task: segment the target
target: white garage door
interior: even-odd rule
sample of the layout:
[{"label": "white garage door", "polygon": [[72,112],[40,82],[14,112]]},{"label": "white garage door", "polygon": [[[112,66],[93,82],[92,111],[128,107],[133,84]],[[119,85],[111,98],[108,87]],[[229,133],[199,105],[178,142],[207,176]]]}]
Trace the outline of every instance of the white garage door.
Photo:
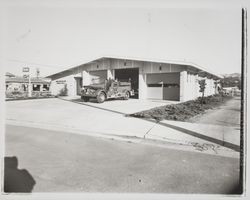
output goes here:
[{"label": "white garage door", "polygon": [[150,86],[150,88],[148,85],[147,92],[147,98],[150,99],[163,99],[163,90],[161,85],[159,83],[159,86],[153,86],[155,87]]},{"label": "white garage door", "polygon": [[150,99],[170,100],[179,100],[179,96],[180,90],[179,91],[180,74],[178,73],[161,73],[159,74],[147,74],[147,98]]}]

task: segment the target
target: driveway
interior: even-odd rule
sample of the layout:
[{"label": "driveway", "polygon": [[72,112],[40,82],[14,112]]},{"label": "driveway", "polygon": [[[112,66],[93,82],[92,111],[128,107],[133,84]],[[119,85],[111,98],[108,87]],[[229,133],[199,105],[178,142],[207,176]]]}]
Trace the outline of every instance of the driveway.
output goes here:
[{"label": "driveway", "polygon": [[90,102],[83,102],[78,95],[75,97],[61,97],[61,99],[79,103],[85,105],[91,106],[105,110],[107,110],[115,112],[122,114],[130,114],[157,107],[166,105],[179,103],[179,101],[156,100],[142,100],[136,99],[122,100],[120,99],[108,100],[103,103],[97,103],[95,99],[90,99]]},{"label": "driveway", "polygon": [[201,116],[197,116],[189,120],[191,122],[199,123],[204,124],[211,124],[230,127],[240,128],[240,104],[241,98],[239,97],[234,97],[234,98],[226,102],[224,105],[220,106],[220,109],[206,111],[206,114]]},{"label": "driveway", "polygon": [[[31,127],[59,131],[73,132],[78,134],[102,137],[115,138],[121,140],[130,140],[134,139],[138,142],[144,142],[146,137],[151,140],[163,141],[169,143],[182,144],[181,148],[184,148],[183,144],[190,146],[195,150],[200,151],[206,151],[207,153],[228,155],[229,154],[238,157],[239,154],[234,154],[235,150],[239,152],[239,140],[235,140],[239,135],[239,131],[230,127],[219,127],[215,125],[198,124],[192,123],[172,121],[163,121],[159,123],[153,120],[147,120],[130,117],[126,117],[125,114],[138,111],[137,109],[147,109],[152,106],[153,107],[163,105],[170,102],[161,102],[132,100],[124,101],[122,100],[108,101],[102,104],[92,103],[94,102],[85,103],[75,100],[76,101],[58,99],[47,99],[6,102],[6,123],[11,125]],[[224,145],[231,150],[226,150],[222,145]],[[204,143],[207,148],[203,148]]]}]

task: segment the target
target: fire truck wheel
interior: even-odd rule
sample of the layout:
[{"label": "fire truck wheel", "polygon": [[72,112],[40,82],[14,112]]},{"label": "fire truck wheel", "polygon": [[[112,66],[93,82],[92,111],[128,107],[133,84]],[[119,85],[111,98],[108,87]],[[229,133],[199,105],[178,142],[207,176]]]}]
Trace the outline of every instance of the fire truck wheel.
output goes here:
[{"label": "fire truck wheel", "polygon": [[98,94],[97,99],[98,104],[99,103],[103,103],[105,101],[106,97],[104,93],[102,92]]},{"label": "fire truck wheel", "polygon": [[130,93],[128,91],[125,93],[124,100],[128,100],[130,96]]}]

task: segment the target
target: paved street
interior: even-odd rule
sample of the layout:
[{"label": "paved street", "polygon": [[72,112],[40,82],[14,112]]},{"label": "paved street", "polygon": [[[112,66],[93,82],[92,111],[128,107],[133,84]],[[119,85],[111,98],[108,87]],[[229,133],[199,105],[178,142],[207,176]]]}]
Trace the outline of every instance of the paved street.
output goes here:
[{"label": "paved street", "polygon": [[[126,117],[126,106],[119,110],[119,105],[126,101],[114,101],[115,107],[112,111],[112,100],[108,105],[102,104],[75,102],[58,99],[44,99],[40,100],[33,100],[6,102],[6,163],[8,186],[10,190],[31,192],[55,192],[66,191],[77,192],[81,191],[88,192],[152,192],[175,193],[230,193],[235,192],[239,179],[239,130],[235,127],[213,124],[167,121],[158,122],[130,117]],[[140,101],[131,101],[131,109],[127,103],[128,110],[133,109],[133,105]]]},{"label": "paved street", "polygon": [[6,125],[6,150],[7,164],[13,160],[12,156],[16,156],[18,161],[18,171],[16,167],[8,168],[9,172],[4,173],[10,176],[8,184],[10,191],[12,186],[19,191],[46,192],[115,192],[152,192],[175,193],[229,193],[234,192],[238,183],[239,171],[239,159],[178,150],[171,149],[166,146],[162,147],[138,143],[134,143],[87,136],[60,131],[60,132],[20,126]]}]

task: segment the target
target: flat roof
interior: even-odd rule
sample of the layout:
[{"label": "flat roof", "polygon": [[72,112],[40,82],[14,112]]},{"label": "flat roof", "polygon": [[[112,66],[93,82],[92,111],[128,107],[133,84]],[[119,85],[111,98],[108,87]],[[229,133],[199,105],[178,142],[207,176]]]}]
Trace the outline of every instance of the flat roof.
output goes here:
[{"label": "flat roof", "polygon": [[222,76],[215,73],[210,70],[208,70],[197,64],[191,62],[183,61],[170,60],[156,59],[147,59],[128,57],[114,56],[110,56],[103,56],[93,60],[86,62],[83,64],[78,65],[69,69],[61,71],[57,73],[48,76],[45,78],[51,78],[51,77],[65,72],[69,72],[80,67],[81,66],[94,62],[104,59],[115,59],[130,60],[139,61],[150,62],[170,64],[184,65],[188,66],[193,67],[201,71],[201,72],[205,72],[219,79],[220,79],[224,78]]},{"label": "flat roof", "polygon": [[[29,81],[29,79],[28,78],[18,77],[7,77],[5,80],[6,83],[28,83]],[[49,84],[50,82],[50,81],[43,78],[31,78],[31,83],[36,83]]]}]

